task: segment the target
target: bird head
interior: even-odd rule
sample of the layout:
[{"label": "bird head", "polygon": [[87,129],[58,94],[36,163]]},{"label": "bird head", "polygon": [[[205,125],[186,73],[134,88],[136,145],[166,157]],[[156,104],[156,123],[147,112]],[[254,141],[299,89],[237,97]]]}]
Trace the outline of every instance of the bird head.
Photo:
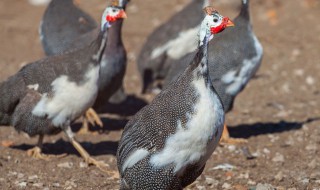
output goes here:
[{"label": "bird head", "polygon": [[111,27],[111,24],[116,21],[120,19],[128,18],[123,8],[116,6],[111,5],[113,6],[108,6],[105,10],[102,16],[101,26],[101,30],[105,30],[107,28]]},{"label": "bird head", "polygon": [[[212,35],[222,32],[225,28],[229,27],[234,26],[234,23],[227,17],[225,17],[218,13],[218,11],[213,8],[214,7],[208,6],[204,8],[204,12],[206,13],[205,17],[201,24],[200,33],[201,43],[206,36],[209,41],[214,36]],[[202,45],[202,43],[199,44]]]}]

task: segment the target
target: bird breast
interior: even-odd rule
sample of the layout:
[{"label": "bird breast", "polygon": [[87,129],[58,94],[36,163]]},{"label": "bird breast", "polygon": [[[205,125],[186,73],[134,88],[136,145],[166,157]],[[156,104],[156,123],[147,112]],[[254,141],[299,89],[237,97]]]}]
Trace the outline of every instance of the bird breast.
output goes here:
[{"label": "bird breast", "polygon": [[200,79],[193,81],[192,84],[196,91],[199,97],[193,108],[195,113],[191,114],[187,113],[189,115],[186,127],[182,127],[181,121],[177,121],[178,125],[176,132],[167,138],[164,148],[159,152],[153,155],[150,160],[151,164],[156,167],[161,167],[173,163],[175,166],[174,172],[179,173],[183,172],[184,168],[190,164],[198,163],[200,166],[205,164],[205,163],[214,150],[218,143],[222,133],[224,120],[224,114],[222,105],[218,97],[210,88],[206,86],[204,79],[200,77]]}]

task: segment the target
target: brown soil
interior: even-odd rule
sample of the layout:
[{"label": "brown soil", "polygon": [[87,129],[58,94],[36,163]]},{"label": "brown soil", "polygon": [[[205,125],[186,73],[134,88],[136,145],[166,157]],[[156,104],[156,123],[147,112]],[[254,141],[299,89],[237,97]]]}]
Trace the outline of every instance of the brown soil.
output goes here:
[{"label": "brown soil", "polygon": [[[320,13],[320,4],[318,0],[292,0],[288,1],[272,0],[252,0],[251,7],[254,30],[264,46],[264,57],[262,65],[256,77],[237,98],[234,109],[227,116],[227,123],[230,127],[231,136],[248,139],[248,144],[244,146],[219,146],[208,161],[204,172],[189,189],[234,189],[241,190],[269,184],[278,189],[320,189],[320,69],[320,27],[319,23]],[[38,140],[18,133],[11,127],[0,127],[0,189],[118,189],[118,181],[95,167],[83,167],[82,159],[62,134],[45,138],[44,152],[52,155],[69,154],[62,158],[51,158],[50,161],[38,160],[26,156],[26,150],[32,147]],[[27,0],[14,1],[10,0],[0,0],[0,77],[1,81],[18,71],[21,66],[44,56],[38,35],[38,26],[45,8],[30,5]],[[129,18],[125,22],[123,33],[125,44],[128,51],[129,63],[125,80],[126,92],[140,98],[135,98],[127,105],[138,108],[136,101],[151,100],[151,96],[142,97],[139,93],[141,84],[135,60],[146,37],[159,24],[164,22],[176,11],[185,5],[189,0],[156,1],[152,0],[133,0],[127,10]],[[122,129],[129,118],[136,110],[124,113],[120,116],[116,114],[103,115],[104,127],[100,134],[86,135],[77,135],[77,139],[97,160],[102,160],[110,165],[110,170],[116,170],[116,162],[115,153]],[[79,5],[98,20],[105,5],[102,1],[96,0],[86,1],[82,0]],[[220,12],[231,17],[235,16],[240,0],[225,1],[216,0],[214,4]],[[224,163],[232,165],[233,169],[227,171],[213,168]],[[249,150],[254,157],[246,156],[245,150]],[[118,110],[126,111],[127,107]],[[76,124],[75,131],[80,128]]]}]

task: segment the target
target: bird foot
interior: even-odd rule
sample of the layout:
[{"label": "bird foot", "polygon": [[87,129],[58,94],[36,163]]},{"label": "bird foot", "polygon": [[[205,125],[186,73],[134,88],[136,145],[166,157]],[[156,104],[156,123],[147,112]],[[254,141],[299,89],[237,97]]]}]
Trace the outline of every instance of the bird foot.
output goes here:
[{"label": "bird foot", "polygon": [[85,159],[85,162],[89,165],[93,165],[97,167],[102,171],[105,173],[107,173],[110,177],[115,179],[119,179],[119,173],[117,171],[113,171],[109,168],[110,166],[102,161],[98,161],[91,157],[89,157]]},{"label": "bird foot", "polygon": [[61,158],[67,156],[66,152],[65,154],[55,155],[49,155],[43,154],[41,148],[37,146],[28,150],[27,151],[27,155],[34,158],[43,160],[48,161],[51,159],[49,158]]},{"label": "bird foot", "polygon": [[81,134],[99,134],[96,132],[91,132],[89,129],[88,121],[92,126],[97,125],[101,127],[102,129],[103,125],[103,124],[100,118],[96,112],[91,108],[89,108],[86,112],[83,119],[83,123],[82,127],[79,131],[78,133]]},{"label": "bird foot", "polygon": [[88,120],[91,125],[95,125],[95,124],[101,127],[101,128],[103,127],[103,123],[100,118],[98,114],[91,108],[90,108],[86,111],[85,116],[87,120]]},{"label": "bird foot", "polygon": [[227,144],[232,145],[240,145],[248,143],[249,142],[245,139],[239,138],[226,137],[222,137],[220,140],[220,144],[225,145]]},{"label": "bird foot", "polygon": [[43,154],[41,149],[40,148],[36,146],[37,147],[32,148],[28,150],[27,151],[27,155],[34,158],[39,159],[45,160],[48,161],[50,157],[50,156]]}]

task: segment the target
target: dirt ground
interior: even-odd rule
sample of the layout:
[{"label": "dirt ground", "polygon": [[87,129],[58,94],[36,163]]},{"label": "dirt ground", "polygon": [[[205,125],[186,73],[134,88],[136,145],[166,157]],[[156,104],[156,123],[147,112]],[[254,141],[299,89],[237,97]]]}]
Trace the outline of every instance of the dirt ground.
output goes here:
[{"label": "dirt ground", "polygon": [[[320,190],[320,24],[320,0],[292,0],[288,1],[274,0],[251,0],[251,10],[254,29],[264,48],[264,56],[262,65],[256,77],[237,98],[232,112],[228,113],[226,120],[230,128],[231,136],[248,139],[248,144],[243,146],[224,145],[218,147],[208,162],[204,172],[188,189],[234,189],[238,190],[272,188],[298,190]],[[26,156],[26,150],[32,147],[38,140],[18,133],[11,127],[0,127],[0,189],[118,189],[118,180],[94,167],[87,167],[63,134],[45,137],[44,152],[53,155],[68,154],[62,158],[52,158],[48,161],[34,159]],[[103,114],[104,127],[100,134],[84,135],[76,135],[78,139],[93,157],[110,165],[110,170],[116,171],[116,162],[115,153],[122,130],[130,116],[143,104],[143,100],[150,101],[152,96],[140,96],[140,77],[136,67],[136,58],[145,39],[154,28],[165,21],[176,11],[180,10],[189,0],[132,0],[127,10],[128,18],[125,22],[123,36],[129,59],[125,82],[126,91],[134,97],[124,108],[114,109],[122,111],[121,115],[114,113]],[[38,28],[45,6],[34,6],[29,4],[27,0],[0,0],[0,81],[17,72],[22,65],[44,57],[38,34]],[[240,0],[216,0],[213,4],[223,14],[232,18],[236,16]],[[98,20],[105,5],[105,1],[95,0],[80,0],[80,6]],[[79,124],[74,127],[75,131],[79,129]]]}]

